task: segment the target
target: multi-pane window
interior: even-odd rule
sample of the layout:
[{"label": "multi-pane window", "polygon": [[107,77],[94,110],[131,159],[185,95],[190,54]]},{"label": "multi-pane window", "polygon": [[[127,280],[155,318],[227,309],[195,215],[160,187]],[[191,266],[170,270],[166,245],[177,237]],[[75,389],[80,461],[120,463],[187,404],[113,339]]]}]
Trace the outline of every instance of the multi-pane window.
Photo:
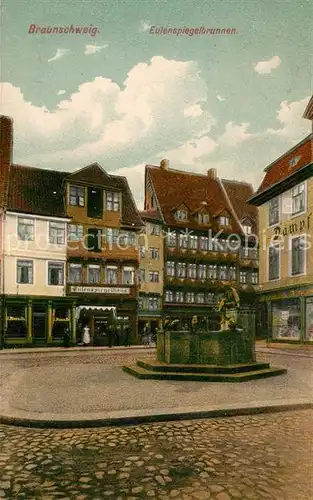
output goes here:
[{"label": "multi-pane window", "polygon": [[280,210],[279,209],[279,197],[275,197],[270,200],[268,206],[269,222],[269,226],[271,226],[279,223]]},{"label": "multi-pane window", "polygon": [[139,283],[141,283],[145,282],[145,269],[139,269],[138,272],[138,277]]},{"label": "multi-pane window", "polygon": [[192,249],[197,249],[198,247],[198,237],[194,235],[190,235],[189,238],[189,248]]},{"label": "multi-pane window", "polygon": [[186,299],[187,303],[194,303],[195,301],[195,294],[192,292],[188,292],[186,295]]},{"label": "multi-pane window", "polygon": [[207,251],[209,248],[209,238],[207,237],[201,236],[200,239],[200,249],[204,251]]},{"label": "multi-pane window", "polygon": [[150,271],[149,274],[149,279],[150,283],[159,283],[159,271]]},{"label": "multi-pane window", "polygon": [[101,279],[101,269],[100,265],[91,265],[91,264],[87,266],[87,282],[90,284],[99,284]]},{"label": "multi-pane window", "polygon": [[64,263],[62,262],[48,262],[48,284],[51,285],[64,285]]},{"label": "multi-pane window", "polygon": [[219,266],[219,279],[221,280],[225,280],[223,281],[227,280],[227,267],[226,265],[224,266]]},{"label": "multi-pane window", "polygon": [[120,209],[120,195],[119,193],[107,191],[106,194],[106,210],[109,211],[119,211]]},{"label": "multi-pane window", "polygon": [[187,211],[185,210],[177,210],[175,215],[178,220],[186,220],[187,218]]},{"label": "multi-pane window", "polygon": [[139,310],[143,310],[144,308],[144,297],[140,296],[138,299],[138,308]]},{"label": "multi-pane window", "polygon": [[175,276],[175,262],[171,261],[167,261],[166,264],[166,272],[167,276]]},{"label": "multi-pane window", "polygon": [[216,247],[217,251],[227,251],[228,249],[228,240],[224,238],[219,238],[221,239],[216,240]]},{"label": "multi-pane window", "polygon": [[205,279],[206,277],[206,265],[200,264],[198,267],[198,278],[201,279]]},{"label": "multi-pane window", "polygon": [[168,290],[166,290],[165,293],[165,302],[173,302],[174,298],[174,295],[172,291]]},{"label": "multi-pane window", "polygon": [[33,261],[31,260],[17,260],[17,283],[20,284],[32,284],[33,282]]},{"label": "multi-pane window", "polygon": [[105,283],[110,284],[117,284],[118,273],[117,266],[106,266],[105,269]]},{"label": "multi-pane window", "polygon": [[209,222],[209,214],[200,212],[198,215],[198,220],[199,224],[208,224]]},{"label": "multi-pane window", "polygon": [[71,283],[82,283],[82,265],[80,264],[70,263],[68,266],[68,282]]},{"label": "multi-pane window", "polygon": [[175,231],[168,231],[167,234],[166,238],[167,246],[170,247],[175,247],[177,243],[177,236]]},{"label": "multi-pane window", "polygon": [[70,224],[68,226],[68,241],[81,241],[83,238],[83,227],[82,225]]},{"label": "multi-pane window", "polygon": [[292,238],[291,243],[291,275],[303,274],[305,272],[306,248],[306,240],[305,236],[301,236]]},{"label": "multi-pane window", "polygon": [[230,218],[227,216],[220,216],[219,219],[219,224],[225,226],[229,226],[230,222]]},{"label": "multi-pane window", "polygon": [[148,297],[148,309],[151,310],[157,310],[159,307],[159,299],[160,298],[156,297],[151,296],[153,297]]},{"label": "multi-pane window", "polygon": [[119,237],[119,230],[115,228],[105,228],[104,232],[106,244],[117,244]]},{"label": "multi-pane window", "polygon": [[177,265],[177,277],[181,278],[185,278],[186,276],[186,264],[182,262],[178,262]]},{"label": "multi-pane window", "polygon": [[269,246],[269,259],[268,263],[269,275],[269,280],[279,279],[280,271],[280,249],[278,244]]},{"label": "multi-pane window", "polygon": [[302,183],[292,188],[292,214],[296,214],[305,211],[305,183]]},{"label": "multi-pane window", "polygon": [[244,270],[241,270],[239,274],[239,277],[240,283],[245,284],[248,282],[248,271]]},{"label": "multi-pane window", "polygon": [[160,253],[159,248],[151,247],[150,250],[151,255],[151,259],[156,260],[158,260],[160,257]]},{"label": "multi-pane window", "polygon": [[70,196],[69,201],[71,206],[77,206],[84,207],[85,203],[85,188],[83,187],[75,186],[71,185],[70,188]]},{"label": "multi-pane window", "polygon": [[182,248],[187,248],[188,246],[188,235],[184,233],[180,233],[179,236],[179,247]]},{"label": "multi-pane window", "polygon": [[33,241],[34,239],[34,219],[31,219],[18,217],[18,236],[20,240],[27,241]]},{"label": "multi-pane window", "polygon": [[228,279],[231,281],[235,281],[236,279],[236,270],[235,266],[230,266],[228,270]]},{"label": "multi-pane window", "polygon": [[248,235],[250,235],[252,233],[252,229],[251,225],[247,224],[243,224],[243,232]]},{"label": "multi-pane window", "polygon": [[65,241],[65,223],[54,222],[50,222],[49,225],[49,241],[51,244],[64,245]]},{"label": "multi-pane window", "polygon": [[258,284],[258,273],[259,272],[253,271],[251,275],[251,283],[254,284]]},{"label": "multi-pane window", "polygon": [[188,264],[188,278],[189,278],[193,279],[197,277],[197,268],[196,264]]},{"label": "multi-pane window", "polygon": [[175,294],[175,300],[176,302],[180,302],[180,303],[184,302],[184,293],[180,291],[177,291]]},{"label": "multi-pane window", "polygon": [[205,300],[205,294],[203,293],[200,293],[196,294],[196,302],[199,304],[204,304]]},{"label": "multi-pane window", "polygon": [[215,265],[209,265],[208,270],[208,279],[214,280],[217,279],[217,266]]},{"label": "multi-pane window", "polygon": [[206,302],[209,304],[213,304],[214,302],[214,293],[207,293],[206,296]]},{"label": "multi-pane window", "polygon": [[126,285],[134,285],[135,271],[136,270],[132,267],[124,267],[123,270],[123,284]]}]

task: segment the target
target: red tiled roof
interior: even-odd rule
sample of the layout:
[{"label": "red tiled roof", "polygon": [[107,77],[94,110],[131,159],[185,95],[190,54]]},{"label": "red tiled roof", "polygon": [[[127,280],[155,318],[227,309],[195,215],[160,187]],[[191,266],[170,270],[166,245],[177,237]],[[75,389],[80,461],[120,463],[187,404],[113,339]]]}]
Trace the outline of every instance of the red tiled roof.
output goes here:
[{"label": "red tiled roof", "polygon": [[140,211],[140,215],[143,220],[152,220],[161,222],[160,218],[158,215],[157,211],[153,210],[142,210],[144,211]]},{"label": "red tiled roof", "polygon": [[254,192],[252,184],[231,180],[221,179],[224,186],[228,196],[239,219],[241,221],[247,218],[253,223],[257,225],[258,217],[258,211],[256,207],[248,204],[247,201],[252,197]]},{"label": "red tiled roof", "polygon": [[[311,164],[313,159],[312,140],[313,134],[311,134],[286,153],[271,164],[265,169],[266,173],[261,184],[256,193],[259,194],[288,177],[307,165]],[[289,162],[295,157],[299,157],[299,161],[292,167]]]},{"label": "red tiled roof", "polygon": [[[198,224],[196,218],[188,222],[178,222],[174,212],[175,208],[182,204],[186,205],[191,213],[196,211],[201,206],[202,202],[206,202],[207,209],[210,214],[214,214],[226,210],[232,215],[232,212],[219,179],[215,179],[208,176],[170,169],[165,169],[150,165],[146,167],[154,188],[159,205],[166,224],[174,226],[178,224],[186,227],[203,229],[202,225]],[[232,226],[231,231],[241,233],[241,229],[235,218],[232,217]]]},{"label": "red tiled roof", "polygon": [[8,200],[7,210],[32,214],[60,217],[66,217],[65,210],[62,184],[66,173],[62,172],[24,166],[12,164],[9,181]]}]

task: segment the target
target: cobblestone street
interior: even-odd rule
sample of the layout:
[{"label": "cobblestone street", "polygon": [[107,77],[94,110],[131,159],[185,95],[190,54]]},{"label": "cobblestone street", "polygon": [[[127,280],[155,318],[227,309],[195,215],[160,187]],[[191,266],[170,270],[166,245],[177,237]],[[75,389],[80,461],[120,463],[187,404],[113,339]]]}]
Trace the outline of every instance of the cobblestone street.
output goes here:
[{"label": "cobblestone street", "polygon": [[95,429],[47,430],[0,426],[0,466],[1,470],[0,497],[10,499],[66,499],[85,500],[109,499],[120,500],[151,499],[214,500],[246,499],[305,500],[313,499],[313,451],[312,446],[313,424],[313,410],[302,411],[216,419],[162,423],[136,426]]}]

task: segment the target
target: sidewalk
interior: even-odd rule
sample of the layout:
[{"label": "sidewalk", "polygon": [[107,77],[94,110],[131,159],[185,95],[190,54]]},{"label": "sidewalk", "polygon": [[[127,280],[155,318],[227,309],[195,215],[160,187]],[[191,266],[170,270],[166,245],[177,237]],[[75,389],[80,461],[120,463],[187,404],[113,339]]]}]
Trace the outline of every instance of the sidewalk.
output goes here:
[{"label": "sidewalk", "polygon": [[270,354],[279,354],[291,356],[295,356],[313,358],[313,345],[285,344],[287,343],[266,343],[266,341],[256,341],[255,348],[257,352],[262,352]]},{"label": "sidewalk", "polygon": [[35,353],[61,353],[86,352],[97,352],[99,351],[110,352],[114,351],[119,352],[124,352],[129,351],[133,352],[137,350],[140,351],[147,349],[150,350],[155,349],[155,346],[139,345],[133,345],[129,346],[111,346],[113,347],[100,346],[82,347],[84,346],[67,347],[42,347],[34,348],[36,347],[13,348],[7,348],[0,350],[0,356],[3,355],[28,354]]}]

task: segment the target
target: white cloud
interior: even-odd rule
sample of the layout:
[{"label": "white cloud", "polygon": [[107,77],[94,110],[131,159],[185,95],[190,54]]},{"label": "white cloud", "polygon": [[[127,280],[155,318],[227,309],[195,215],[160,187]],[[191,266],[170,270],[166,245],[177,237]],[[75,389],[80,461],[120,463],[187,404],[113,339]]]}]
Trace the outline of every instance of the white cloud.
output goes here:
[{"label": "white cloud", "polygon": [[152,25],[148,22],[150,21],[141,20],[140,25],[140,32],[145,32],[149,31]]},{"label": "white cloud", "polygon": [[212,153],[216,148],[217,144],[211,137],[204,136],[196,139],[192,139],[175,149],[168,151],[162,152],[159,156],[159,158],[169,158],[172,163],[176,164],[187,165],[193,168],[197,168],[196,163],[199,162],[201,163],[197,166],[202,168],[202,161],[203,157],[208,155]]},{"label": "white cloud", "polygon": [[257,73],[262,74],[269,74],[281,64],[281,60],[279,56],[275,55],[271,59],[263,61],[259,61],[258,63],[254,64],[254,69]]},{"label": "white cloud", "polygon": [[87,55],[91,55],[101,51],[108,47],[108,44],[105,44],[100,46],[94,45],[85,45],[85,49],[84,54]]},{"label": "white cloud", "polygon": [[62,58],[71,51],[68,49],[57,49],[56,54],[52,57],[48,59],[48,62],[50,62],[61,59]]},{"label": "white cloud", "polygon": [[223,96],[217,95],[217,99],[221,102],[224,102],[225,100],[225,98],[221,97]]},{"label": "white cloud", "polygon": [[275,135],[283,139],[294,142],[298,142],[305,135],[309,133],[311,128],[309,122],[302,116],[310,98],[309,96],[301,100],[292,102],[284,101],[280,102],[280,107],[277,111],[276,116],[280,126],[276,129],[270,128],[264,133],[271,135]]},{"label": "white cloud", "polygon": [[60,89],[57,93],[57,95],[62,95],[66,93],[66,92],[67,91],[63,90]]},{"label": "white cloud", "polygon": [[162,151],[172,151],[186,143],[184,152],[188,158],[197,160],[202,152],[210,151],[211,139],[202,137],[208,134],[215,122],[209,111],[201,109],[201,103],[206,102],[207,96],[207,87],[200,75],[197,64],[191,61],[183,61],[168,60],[160,56],[155,56],[147,63],[140,63],[132,67],[121,86],[108,78],[100,76],[89,82],[84,83],[68,98],[60,101],[56,108],[51,111],[25,100],[22,90],[8,83],[3,83],[2,100],[2,113],[13,117],[15,124],[15,160],[27,164],[65,169],[77,168],[94,161],[103,164],[104,168],[114,170],[119,167],[127,165],[136,165],[154,158]]},{"label": "white cloud", "polygon": [[219,138],[219,144],[226,146],[235,146],[245,141],[254,137],[254,134],[247,132],[250,125],[249,123],[235,124],[232,122],[228,122],[225,127],[225,131]]},{"label": "white cloud", "polygon": [[139,210],[143,210],[144,206],[144,190],[145,168],[146,163],[142,163],[137,165],[129,167],[124,167],[117,170],[113,172],[108,172],[115,175],[119,175],[127,177],[128,182],[134,198],[136,202],[137,206]]}]

